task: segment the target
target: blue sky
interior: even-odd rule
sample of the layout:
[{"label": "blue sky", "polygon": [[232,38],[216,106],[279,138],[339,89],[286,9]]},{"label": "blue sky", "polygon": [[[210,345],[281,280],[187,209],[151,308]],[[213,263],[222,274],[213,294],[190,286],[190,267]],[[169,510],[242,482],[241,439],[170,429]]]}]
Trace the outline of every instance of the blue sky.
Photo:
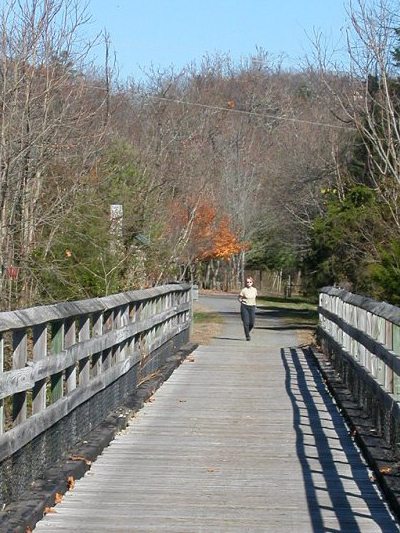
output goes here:
[{"label": "blue sky", "polygon": [[286,54],[285,66],[296,67],[299,63],[299,58],[312,49],[309,39],[315,31],[321,31],[335,48],[348,24],[345,3],[341,0],[133,0],[91,0],[88,9],[93,19],[90,31],[96,32],[105,27],[110,34],[119,65],[121,78],[142,78],[139,66],[148,67],[152,64],[163,67],[173,65],[178,69],[193,60],[199,61],[204,54],[217,52],[228,53],[235,59],[253,54],[258,45],[274,56]]}]

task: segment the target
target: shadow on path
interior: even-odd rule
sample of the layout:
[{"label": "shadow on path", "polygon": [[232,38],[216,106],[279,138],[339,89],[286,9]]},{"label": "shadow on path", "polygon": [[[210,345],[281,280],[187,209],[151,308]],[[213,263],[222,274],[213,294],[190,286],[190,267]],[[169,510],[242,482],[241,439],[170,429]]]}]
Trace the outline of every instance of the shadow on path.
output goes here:
[{"label": "shadow on path", "polygon": [[213,339],[218,340],[224,340],[241,341],[246,342],[246,339],[241,337],[213,337]]},{"label": "shadow on path", "polygon": [[308,330],[313,331],[317,328],[313,325],[289,324],[288,325],[272,326],[256,326],[255,329],[261,329],[274,331],[295,330]]},{"label": "shadow on path", "polygon": [[[369,520],[380,528],[383,533],[393,533],[399,530],[394,519],[382,503],[369,478],[367,468],[363,466],[357,450],[348,434],[348,430],[332,399],[327,393],[320,375],[306,352],[292,348],[281,349],[281,356],[286,373],[285,386],[293,408],[293,424],[296,434],[296,445],[297,453],[302,469],[309,513],[314,533],[330,532],[363,533],[357,519]],[[351,504],[350,496],[352,500],[359,498],[367,503],[369,514],[363,514],[356,511],[357,505]],[[340,529],[329,528],[329,521],[323,522],[327,510],[339,521]],[[328,492],[331,506],[319,504],[319,494]],[[340,464],[349,464],[351,477],[341,474],[338,470]],[[358,491],[349,492],[345,485],[348,480],[352,481],[357,485]],[[310,460],[318,460],[320,466],[318,470],[312,469]],[[334,431],[337,436],[328,437],[327,422],[332,424],[330,432]],[[331,445],[333,439],[342,445],[337,448]],[[310,436],[314,437],[314,444],[308,444],[309,440]],[[332,419],[326,419],[327,411]],[[321,403],[326,409],[321,409]]]},{"label": "shadow on path", "polygon": [[257,310],[257,314],[260,319],[277,320],[282,320],[290,325],[294,328],[301,329],[309,328],[310,329],[315,329],[318,319],[318,314],[317,310],[303,309],[298,309],[290,307],[258,306]]}]

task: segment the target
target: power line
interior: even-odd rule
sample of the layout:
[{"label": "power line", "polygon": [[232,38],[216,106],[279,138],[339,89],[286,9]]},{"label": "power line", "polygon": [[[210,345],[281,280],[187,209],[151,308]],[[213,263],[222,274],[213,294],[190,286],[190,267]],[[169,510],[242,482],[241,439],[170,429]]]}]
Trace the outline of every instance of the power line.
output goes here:
[{"label": "power line", "polygon": [[356,128],[319,122],[300,119],[291,117],[279,116],[268,114],[236,109],[235,108],[204,104],[159,96],[147,94],[149,95],[138,95],[144,98],[149,98],[157,100],[176,103],[191,106],[205,108],[220,111],[227,111],[242,114],[255,116],[263,118],[271,118],[277,120],[295,122],[318,126],[326,127],[336,129],[341,129],[349,131],[355,131]]}]

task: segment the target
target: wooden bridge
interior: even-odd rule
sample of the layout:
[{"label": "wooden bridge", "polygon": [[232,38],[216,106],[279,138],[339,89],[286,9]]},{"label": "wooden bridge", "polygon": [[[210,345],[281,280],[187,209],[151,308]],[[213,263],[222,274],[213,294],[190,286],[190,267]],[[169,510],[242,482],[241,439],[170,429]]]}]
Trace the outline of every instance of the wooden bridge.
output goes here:
[{"label": "wooden bridge", "polygon": [[[257,326],[250,343],[245,343],[235,297],[204,297],[202,303],[225,315],[224,329],[211,345],[198,347],[151,398],[97,460],[86,474],[36,526],[38,532],[68,531],[97,532],[264,532],[273,533],[300,532],[392,533],[400,529],[326,386],[308,350],[300,348],[294,330],[269,315],[268,309],[257,314]],[[163,312],[171,321],[172,312],[163,308],[170,291],[174,290],[175,308],[181,314],[179,330],[185,331],[187,315],[187,288],[168,288],[155,296],[159,300],[158,317]],[[326,307],[324,331],[328,331],[336,315],[337,331],[329,336],[333,342],[340,329],[338,325],[343,309],[334,314],[331,298],[340,298],[327,292],[321,298],[321,313]],[[379,342],[381,356],[373,355],[374,326],[370,326],[369,350],[364,349],[364,356],[382,361],[386,337]],[[376,364],[388,387],[397,373],[397,366],[388,364],[386,369]],[[353,342],[350,350],[358,351]],[[363,343],[359,334],[357,342]]]}]

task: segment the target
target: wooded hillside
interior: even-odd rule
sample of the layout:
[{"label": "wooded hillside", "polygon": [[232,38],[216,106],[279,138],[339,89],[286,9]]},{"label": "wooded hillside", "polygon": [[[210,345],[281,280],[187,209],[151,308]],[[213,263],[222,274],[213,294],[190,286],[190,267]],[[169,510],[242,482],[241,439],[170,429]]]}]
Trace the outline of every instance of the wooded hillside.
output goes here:
[{"label": "wooded hillside", "polygon": [[[105,57],[102,69],[91,62],[94,44],[83,37],[89,13],[75,0],[31,0],[24,3],[9,1],[1,14],[0,69],[0,257],[1,261],[0,294],[3,309],[61,300],[90,297],[182,279],[194,280],[208,287],[222,278],[227,289],[241,282],[245,266],[303,273],[304,290],[315,291],[319,286],[334,283],[399,303],[398,277],[400,257],[399,182],[399,29],[395,14],[383,2],[375,9],[366,9],[362,3],[351,11],[353,33],[349,35],[349,66],[345,69],[327,63],[325,53],[317,43],[317,58],[298,71],[286,71],[263,50],[257,50],[255,56],[236,64],[228,56],[206,56],[200,65],[190,65],[181,71],[149,71],[144,81],[117,80],[112,59],[112,47],[106,34],[99,37]],[[111,219],[110,205],[123,205],[123,220]]]}]

